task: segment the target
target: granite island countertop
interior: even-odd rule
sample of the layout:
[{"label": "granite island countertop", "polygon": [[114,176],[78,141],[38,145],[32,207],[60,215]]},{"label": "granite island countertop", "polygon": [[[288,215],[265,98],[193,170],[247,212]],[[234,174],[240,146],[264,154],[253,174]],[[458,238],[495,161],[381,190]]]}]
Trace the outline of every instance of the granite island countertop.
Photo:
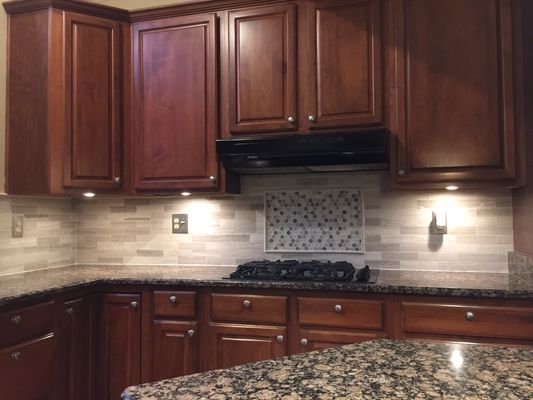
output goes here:
[{"label": "granite island countertop", "polygon": [[507,348],[476,345],[406,341],[377,340],[251,364],[156,382],[127,388],[122,396],[122,400],[183,400],[264,399],[268,400],[327,399],[347,400],[390,399],[498,399],[513,400],[533,398],[533,350],[526,348]]},{"label": "granite island countertop", "polygon": [[80,288],[105,284],[121,284],[168,285],[187,287],[220,287],[311,290],[404,294],[482,297],[493,298],[533,299],[533,281],[515,278],[509,274],[502,273],[437,272],[382,270],[375,284],[306,282],[260,281],[241,281],[225,279],[236,267],[168,266],[153,266],[93,265],[95,266],[71,266],[4,276],[0,276],[0,306],[41,298],[52,294]]}]

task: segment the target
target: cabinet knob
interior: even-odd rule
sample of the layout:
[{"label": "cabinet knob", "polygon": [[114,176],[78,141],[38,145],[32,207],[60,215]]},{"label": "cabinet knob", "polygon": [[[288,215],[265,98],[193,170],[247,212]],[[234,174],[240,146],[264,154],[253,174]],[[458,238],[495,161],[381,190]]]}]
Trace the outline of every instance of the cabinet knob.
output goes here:
[{"label": "cabinet knob", "polygon": [[66,307],[66,312],[68,315],[72,315],[74,311],[72,307],[68,307],[67,309]]},{"label": "cabinet knob", "polygon": [[243,305],[245,308],[249,308],[251,305],[251,301],[249,300],[245,300],[243,301]]},{"label": "cabinet knob", "polygon": [[404,170],[400,170],[397,172],[399,176],[404,176],[405,175],[405,171]]},{"label": "cabinet knob", "polygon": [[174,295],[169,297],[169,301],[170,303],[174,303],[174,305],[177,301],[176,295],[175,297]]},{"label": "cabinet knob", "polygon": [[282,335],[278,335],[276,338],[277,342],[281,342],[280,343],[284,341],[284,336]]},{"label": "cabinet knob", "polygon": [[335,312],[339,313],[342,312],[343,308],[342,305],[338,304],[334,306],[334,308]]},{"label": "cabinet knob", "polygon": [[136,309],[138,306],[138,302],[136,301],[132,301],[130,304],[130,305],[132,309]]},{"label": "cabinet knob", "polygon": [[115,176],[114,181],[116,184],[120,184],[121,183],[121,179],[120,177],[116,177]]},{"label": "cabinet knob", "polygon": [[307,346],[308,342],[308,339],[304,338],[303,337],[300,341],[300,345],[303,346]]},{"label": "cabinet knob", "polygon": [[15,315],[11,318],[11,322],[16,325],[17,325],[22,321],[22,317],[19,315]]},{"label": "cabinet knob", "polygon": [[294,123],[295,121],[294,117],[290,116],[289,116],[287,120],[289,123]]},{"label": "cabinet knob", "polygon": [[21,357],[21,353],[17,351],[18,352],[15,352],[11,353],[11,356],[12,360],[17,361],[19,361]]},{"label": "cabinet knob", "polygon": [[195,334],[195,330],[191,329],[187,331],[187,335],[190,337],[193,337]]},{"label": "cabinet knob", "polygon": [[310,122],[315,122],[316,120],[315,116],[314,115],[310,115],[309,114],[308,119]]},{"label": "cabinet knob", "polygon": [[216,177],[214,176],[209,176],[209,181],[214,182],[216,181]]},{"label": "cabinet knob", "polygon": [[465,318],[469,321],[473,321],[475,318],[475,314],[473,312],[469,311],[467,313],[466,311]]}]

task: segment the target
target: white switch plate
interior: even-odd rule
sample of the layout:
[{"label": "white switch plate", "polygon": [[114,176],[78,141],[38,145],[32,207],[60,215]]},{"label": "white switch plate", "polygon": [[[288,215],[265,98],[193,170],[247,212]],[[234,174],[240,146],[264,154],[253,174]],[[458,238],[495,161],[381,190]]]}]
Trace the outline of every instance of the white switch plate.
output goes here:
[{"label": "white switch plate", "polygon": [[12,219],[12,238],[22,238],[23,236],[23,218],[22,214],[17,216],[13,216]]}]

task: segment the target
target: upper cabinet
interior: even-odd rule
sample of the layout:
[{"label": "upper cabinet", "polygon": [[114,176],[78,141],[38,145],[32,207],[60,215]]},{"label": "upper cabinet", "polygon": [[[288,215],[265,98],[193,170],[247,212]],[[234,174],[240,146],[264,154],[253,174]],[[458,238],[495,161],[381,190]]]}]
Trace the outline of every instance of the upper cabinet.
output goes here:
[{"label": "upper cabinet", "polygon": [[9,194],[62,194],[95,189],[117,191],[121,186],[121,67],[121,23],[114,20],[91,15],[85,15],[53,8],[24,13],[14,13],[9,16],[8,48],[7,119],[7,142],[6,189]]},{"label": "upper cabinet", "polygon": [[134,93],[133,98],[134,186],[136,190],[181,190],[185,189],[208,190],[217,189],[218,169],[215,145],[217,134],[217,74],[216,51],[216,27],[214,14],[206,14],[163,19],[133,24],[133,71]]},{"label": "upper cabinet", "polygon": [[274,5],[230,11],[227,26],[228,48],[221,46],[222,53],[227,55],[227,69],[222,68],[222,78],[228,73],[227,106],[227,123],[223,130],[223,136],[254,135],[264,133],[305,132],[318,129],[343,129],[383,123],[381,4],[381,0],[322,0]]},{"label": "upper cabinet", "polygon": [[229,99],[230,115],[230,134],[293,131],[298,129],[297,94],[297,54],[296,7],[293,3],[262,8],[254,8],[241,11],[233,11],[229,13]]},{"label": "upper cabinet", "polygon": [[519,111],[520,97],[520,70],[515,67],[520,53],[520,35],[519,18],[513,26],[513,14],[520,3],[509,0],[394,0],[388,14],[391,18],[390,47],[390,87],[392,95],[389,106],[390,129],[397,142],[392,154],[393,170],[398,186],[441,187],[451,184],[466,185],[489,183],[514,184],[519,177],[522,159],[522,135]]},{"label": "upper cabinet", "polygon": [[308,86],[303,94],[308,96],[307,115],[310,129],[347,127],[382,123],[382,93],[381,12],[379,0],[321,0],[308,2],[308,58],[306,63],[310,69]]}]

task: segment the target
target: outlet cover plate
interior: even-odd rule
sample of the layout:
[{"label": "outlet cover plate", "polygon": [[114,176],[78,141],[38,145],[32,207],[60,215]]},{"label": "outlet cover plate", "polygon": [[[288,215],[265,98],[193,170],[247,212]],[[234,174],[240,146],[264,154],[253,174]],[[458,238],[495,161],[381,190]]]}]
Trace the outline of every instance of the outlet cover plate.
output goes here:
[{"label": "outlet cover plate", "polygon": [[188,234],[188,214],[172,214],[172,233],[175,234]]},{"label": "outlet cover plate", "polygon": [[14,215],[12,218],[12,238],[22,238],[23,236],[23,220],[24,220],[22,215]]}]

